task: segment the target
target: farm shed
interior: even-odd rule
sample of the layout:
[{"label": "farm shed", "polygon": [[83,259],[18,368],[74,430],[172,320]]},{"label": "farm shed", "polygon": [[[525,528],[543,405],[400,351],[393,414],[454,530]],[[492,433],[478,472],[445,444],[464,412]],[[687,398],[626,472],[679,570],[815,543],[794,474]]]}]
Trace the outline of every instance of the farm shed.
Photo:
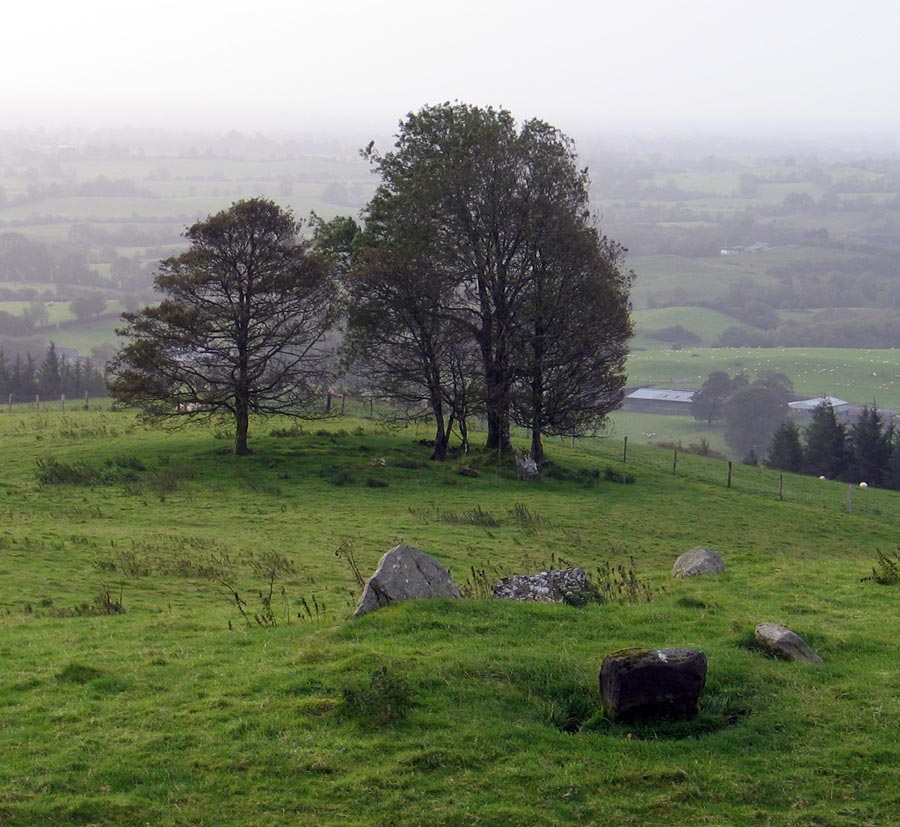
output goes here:
[{"label": "farm shed", "polygon": [[663,389],[645,387],[636,389],[626,395],[623,404],[623,410],[638,412],[683,415],[690,415],[690,404],[696,391]]},{"label": "farm shed", "polygon": [[824,396],[822,397],[797,401],[789,403],[790,412],[793,416],[802,417],[811,417],[816,409],[825,402],[830,403],[836,415],[840,419],[846,419],[851,415],[850,405],[847,401],[831,396]]}]

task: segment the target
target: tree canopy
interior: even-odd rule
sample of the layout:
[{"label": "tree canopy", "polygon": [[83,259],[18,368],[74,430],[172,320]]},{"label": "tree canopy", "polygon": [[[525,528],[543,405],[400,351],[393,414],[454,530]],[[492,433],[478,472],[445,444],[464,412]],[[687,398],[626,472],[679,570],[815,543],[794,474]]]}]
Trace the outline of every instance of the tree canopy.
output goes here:
[{"label": "tree canopy", "polygon": [[366,210],[357,268],[352,272],[349,329],[357,357],[390,370],[403,349],[405,366],[418,377],[393,376],[420,388],[438,422],[436,445],[446,439],[445,408],[458,418],[470,407],[473,387],[479,387],[479,407],[487,420],[486,450],[504,452],[510,449],[510,425],[514,421],[531,429],[533,454],[540,461],[542,433],[583,432],[596,426],[621,399],[627,340],[632,331],[626,305],[631,276],[622,267],[622,248],[602,236],[590,220],[587,171],[578,169],[573,142],[555,128],[537,119],[518,126],[508,111],[445,103],[420,110],[401,123],[394,150],[383,155],[366,150],[382,181]]},{"label": "tree canopy", "polygon": [[238,201],[231,207],[189,227],[184,234],[191,244],[187,252],[160,262],[155,288],[167,297],[158,305],[122,315],[127,325],[120,333],[131,339],[111,363],[110,391],[117,400],[138,406],[151,419],[172,421],[182,417],[227,416],[235,425],[234,454],[249,454],[247,439],[250,412],[304,415],[325,367],[325,336],[335,320],[336,294],[327,259],[311,253],[299,235],[301,225],[290,212],[263,198]]}]

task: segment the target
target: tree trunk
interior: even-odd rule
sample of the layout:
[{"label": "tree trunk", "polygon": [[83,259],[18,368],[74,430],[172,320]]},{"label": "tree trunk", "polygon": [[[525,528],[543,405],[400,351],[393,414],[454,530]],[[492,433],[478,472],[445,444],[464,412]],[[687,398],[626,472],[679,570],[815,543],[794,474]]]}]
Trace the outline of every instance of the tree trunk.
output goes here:
[{"label": "tree trunk", "polygon": [[239,400],[236,406],[235,413],[235,419],[236,431],[233,454],[237,456],[248,455],[252,453],[248,446],[247,440],[249,427],[249,406],[245,400]]},{"label": "tree trunk", "polygon": [[485,451],[502,455],[511,454],[509,386],[505,379],[499,379],[495,373],[488,377],[486,393],[486,414],[488,430]]},{"label": "tree trunk", "polygon": [[533,460],[537,463],[539,468],[544,464],[544,451],[542,443],[542,432],[540,426],[533,426],[532,431],[531,448],[530,455]]},{"label": "tree trunk", "polygon": [[[438,391],[436,389],[432,395],[431,402],[432,412],[435,419],[436,429],[433,452],[430,458],[434,461],[438,461],[443,462],[446,458],[449,439],[449,430],[446,426],[443,411],[443,405]],[[437,388],[437,384],[432,387]]]},{"label": "tree trunk", "polygon": [[433,452],[432,451],[431,460],[442,462],[446,460],[448,445],[448,439],[447,435],[442,428],[439,428],[435,436]]}]

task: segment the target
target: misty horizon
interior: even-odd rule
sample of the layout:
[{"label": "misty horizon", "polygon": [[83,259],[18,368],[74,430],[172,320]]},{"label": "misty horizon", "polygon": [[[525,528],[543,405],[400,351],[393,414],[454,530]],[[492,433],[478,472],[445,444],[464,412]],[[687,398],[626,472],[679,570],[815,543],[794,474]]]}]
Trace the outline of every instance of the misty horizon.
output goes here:
[{"label": "misty horizon", "polygon": [[341,8],[297,7],[275,0],[259,0],[252,17],[207,0],[181,4],[166,0],[141,13],[110,0],[88,0],[76,6],[51,1],[50,7],[16,6],[7,11],[7,30],[18,33],[0,55],[0,70],[9,81],[0,93],[0,131],[24,128],[151,129],[255,133],[390,136],[406,113],[447,101],[507,108],[518,119],[543,118],[578,140],[602,135],[741,138],[890,143],[900,135],[900,114],[889,108],[899,61],[891,40],[900,20],[900,6],[873,1],[851,11],[843,3],[800,0],[787,6],[765,0],[740,16],[727,4],[698,0],[677,5],[663,0],[643,0],[625,8],[585,7],[568,0],[548,8],[535,2],[479,4],[464,0],[451,12],[419,6],[406,0],[355,2]]}]

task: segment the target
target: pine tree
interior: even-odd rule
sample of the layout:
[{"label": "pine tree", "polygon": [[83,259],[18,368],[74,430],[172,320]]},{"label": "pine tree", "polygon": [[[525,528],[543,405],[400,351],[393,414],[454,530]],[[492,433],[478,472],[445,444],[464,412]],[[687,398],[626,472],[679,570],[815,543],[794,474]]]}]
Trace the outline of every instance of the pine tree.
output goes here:
[{"label": "pine tree", "polygon": [[51,342],[44,360],[37,372],[37,379],[38,391],[45,399],[58,398],[62,391],[61,372],[60,374],[61,364],[54,343]]},{"label": "pine tree", "polygon": [[838,421],[832,405],[825,401],[815,409],[812,420],[806,430],[805,466],[807,473],[832,479],[842,478],[846,471],[848,463],[847,436],[845,427]]},{"label": "pine tree", "polygon": [[804,459],[799,428],[795,423],[786,421],[775,431],[768,453],[766,463],[768,467],[798,474],[803,469]]},{"label": "pine tree", "polygon": [[881,486],[888,473],[892,450],[890,433],[884,432],[882,416],[873,403],[872,408],[864,407],[858,419],[850,429],[850,451],[851,455],[848,473],[849,478],[855,482],[865,481],[870,485]]}]

